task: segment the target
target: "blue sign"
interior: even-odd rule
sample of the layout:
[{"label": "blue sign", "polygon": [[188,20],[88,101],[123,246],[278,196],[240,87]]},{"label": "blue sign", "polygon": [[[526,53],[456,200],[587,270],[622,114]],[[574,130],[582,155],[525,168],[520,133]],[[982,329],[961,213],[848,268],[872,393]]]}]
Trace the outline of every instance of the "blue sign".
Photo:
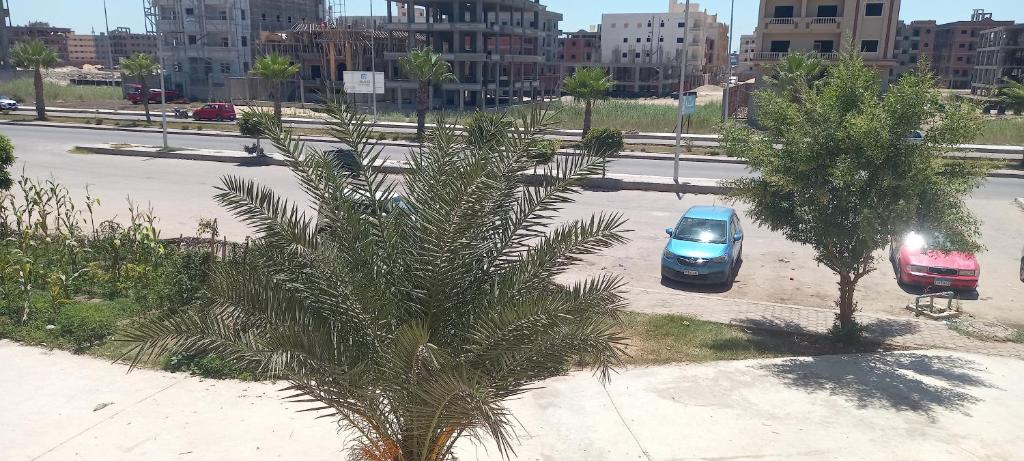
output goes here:
[{"label": "blue sign", "polygon": [[697,96],[695,92],[689,92],[684,95],[683,110],[683,115],[690,115],[695,113]]}]

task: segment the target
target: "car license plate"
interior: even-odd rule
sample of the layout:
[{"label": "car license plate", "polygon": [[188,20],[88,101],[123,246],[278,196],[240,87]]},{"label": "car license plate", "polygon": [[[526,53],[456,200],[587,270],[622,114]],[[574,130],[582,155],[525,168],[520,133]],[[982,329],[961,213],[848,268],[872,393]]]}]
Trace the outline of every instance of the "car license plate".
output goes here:
[{"label": "car license plate", "polygon": [[699,272],[698,271],[690,270],[684,270],[683,273],[684,275],[691,276],[695,276],[699,275]]},{"label": "car license plate", "polygon": [[951,286],[951,280],[947,279],[936,279],[935,284],[937,286]]}]

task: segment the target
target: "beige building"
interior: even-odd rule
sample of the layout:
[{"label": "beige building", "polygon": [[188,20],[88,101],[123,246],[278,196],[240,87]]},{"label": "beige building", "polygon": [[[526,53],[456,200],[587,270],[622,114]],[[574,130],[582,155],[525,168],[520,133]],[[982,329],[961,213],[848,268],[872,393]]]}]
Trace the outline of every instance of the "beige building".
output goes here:
[{"label": "beige building", "polygon": [[750,35],[741,35],[739,43],[740,43],[737,67],[735,73],[739,81],[744,81],[754,76],[754,55],[757,51],[757,45],[756,36],[752,34]]},{"label": "beige building", "polygon": [[867,64],[877,67],[884,82],[890,78],[897,63],[894,52],[900,5],[900,0],[761,0],[756,35],[757,50],[754,54],[754,68],[758,72],[793,52],[812,53],[825,60],[833,60],[852,43],[855,50],[860,52]]},{"label": "beige building", "polygon": [[102,63],[99,57],[97,48],[98,38],[96,35],[84,35],[72,34],[68,36],[68,43],[69,63],[74,66],[81,66],[85,64],[90,64],[94,65]]}]

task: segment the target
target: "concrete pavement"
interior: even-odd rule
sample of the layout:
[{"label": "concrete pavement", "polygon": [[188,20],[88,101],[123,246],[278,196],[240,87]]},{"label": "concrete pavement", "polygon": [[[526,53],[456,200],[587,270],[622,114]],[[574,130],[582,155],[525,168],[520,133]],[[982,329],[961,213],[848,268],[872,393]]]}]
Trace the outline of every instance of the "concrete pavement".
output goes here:
[{"label": "concrete pavement", "polygon": [[[595,461],[708,459],[831,460],[915,460],[1016,459],[1023,450],[1022,430],[1024,361],[959,353],[925,351],[672,365],[624,370],[604,389],[588,371],[544,381],[543,387],[507,404],[520,423],[517,458],[523,460]],[[283,384],[209,380],[143,369],[126,375],[124,365],[0,341],[0,409],[0,445],[4,460],[115,460],[340,459],[348,433],[339,433],[333,421],[295,411],[309,406],[281,402]],[[490,445],[463,440],[458,449],[459,460],[494,461],[501,459]]]}]

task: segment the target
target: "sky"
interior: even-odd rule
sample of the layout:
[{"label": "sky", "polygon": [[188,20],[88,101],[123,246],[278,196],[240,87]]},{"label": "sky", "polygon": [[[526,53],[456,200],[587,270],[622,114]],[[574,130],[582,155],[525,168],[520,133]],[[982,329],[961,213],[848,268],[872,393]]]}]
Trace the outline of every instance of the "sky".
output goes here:
[{"label": "sky", "polygon": [[[68,27],[81,34],[104,31],[103,0],[8,0],[11,11],[11,19],[15,26],[37,20],[46,21],[55,26]],[[1024,0],[902,0],[900,16],[903,20],[935,19],[940,23],[969,19],[972,8],[982,8],[994,13],[994,19],[1024,22]],[[563,13],[564,17],[561,27],[563,31],[575,31],[600,22],[601,14],[621,12],[646,13],[667,11],[668,0],[541,0],[551,10]],[[143,0],[106,0],[111,29],[121,26],[129,27],[134,31],[144,31]],[[751,33],[756,23],[759,0],[735,0],[735,12],[734,25],[737,36],[733,40],[733,48],[738,49],[738,35]],[[350,0],[347,7],[350,15],[367,15],[372,1],[375,14],[384,14],[384,0]],[[720,22],[728,23],[730,0],[693,0],[711,13],[718,13]]]}]

